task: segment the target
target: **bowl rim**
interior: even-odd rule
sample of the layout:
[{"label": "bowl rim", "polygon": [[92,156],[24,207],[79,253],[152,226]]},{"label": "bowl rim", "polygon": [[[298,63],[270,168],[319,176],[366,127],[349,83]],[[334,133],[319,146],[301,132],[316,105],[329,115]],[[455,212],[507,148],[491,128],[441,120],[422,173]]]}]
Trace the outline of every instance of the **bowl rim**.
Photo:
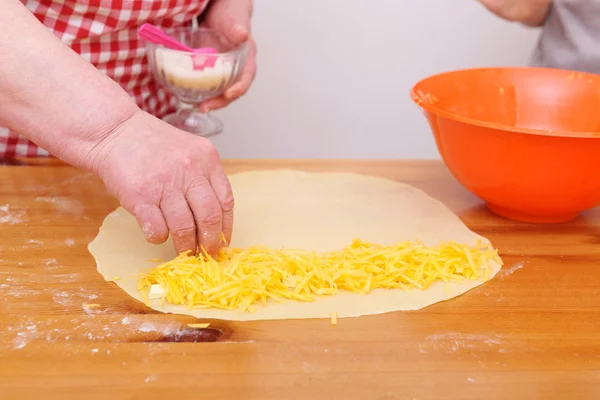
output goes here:
[{"label": "bowl rim", "polygon": [[[202,31],[215,33],[225,38],[233,46],[230,50],[225,52],[211,53],[210,55],[215,57],[222,56],[230,56],[242,53],[248,49],[250,39],[236,45],[231,42],[226,36],[216,29],[198,26],[198,27],[175,26],[177,27],[160,28],[167,34],[175,32],[186,32],[188,31],[193,32]],[[146,47],[151,48],[160,49],[163,51],[189,55],[195,55],[196,53],[180,50],[172,49],[161,44],[152,43],[144,40]]]},{"label": "bowl rim", "polygon": [[600,75],[591,73],[573,70],[553,68],[528,66],[521,66],[505,67],[499,66],[497,67],[479,67],[458,69],[450,70],[428,76],[418,81],[411,89],[410,94],[412,101],[419,107],[436,115],[445,117],[452,120],[476,126],[493,129],[540,136],[544,136],[568,138],[589,138],[600,139],[600,132],[575,132],[555,131],[527,128],[522,128],[474,119],[443,110],[435,106],[433,102],[423,98],[423,94],[417,93],[417,88],[426,81],[445,75],[449,75],[460,72],[475,71],[490,71],[513,70],[513,71],[524,70],[545,72],[552,71],[566,74],[566,78],[575,74],[591,77],[595,79],[599,79]]}]

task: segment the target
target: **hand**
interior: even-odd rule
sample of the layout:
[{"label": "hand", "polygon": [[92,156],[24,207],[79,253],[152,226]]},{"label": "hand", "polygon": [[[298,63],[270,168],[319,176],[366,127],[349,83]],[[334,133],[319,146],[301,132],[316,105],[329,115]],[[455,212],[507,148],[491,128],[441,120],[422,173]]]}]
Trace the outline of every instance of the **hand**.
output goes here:
[{"label": "hand", "polygon": [[500,17],[510,21],[522,23],[529,26],[539,26],[543,23],[545,19],[552,1],[553,0],[479,0],[486,8]]},{"label": "hand", "polygon": [[201,112],[206,112],[222,108],[243,95],[247,92],[256,74],[256,46],[250,32],[250,22],[252,14],[253,0],[212,0],[212,3],[203,19],[202,26],[217,30],[226,36],[234,45],[238,45],[248,41],[248,53],[246,58],[244,67],[241,73],[238,81],[225,91],[223,95],[205,101],[200,106]]},{"label": "hand", "polygon": [[232,232],[234,200],[231,187],[222,167],[219,156],[210,141],[179,130],[145,112],[139,111],[123,122],[95,148],[91,157],[93,168],[103,180],[111,193],[117,197],[123,207],[135,216],[148,241],[157,244],[166,242],[170,230],[177,252],[190,250],[194,251],[201,245],[212,254],[220,248],[222,231],[228,243]]}]

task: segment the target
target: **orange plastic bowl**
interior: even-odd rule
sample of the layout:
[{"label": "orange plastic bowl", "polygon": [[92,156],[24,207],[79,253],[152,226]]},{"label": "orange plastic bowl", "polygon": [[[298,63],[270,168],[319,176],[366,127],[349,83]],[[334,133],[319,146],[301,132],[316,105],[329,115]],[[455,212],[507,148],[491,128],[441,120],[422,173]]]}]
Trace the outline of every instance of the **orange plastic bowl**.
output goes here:
[{"label": "orange plastic bowl", "polygon": [[553,69],[516,67],[512,68],[487,68],[453,71],[429,77],[416,84],[410,96],[422,109],[430,125],[443,161],[461,184],[485,201],[492,212],[514,220],[538,223],[557,223],[572,220],[581,212],[600,204],[600,75]]}]

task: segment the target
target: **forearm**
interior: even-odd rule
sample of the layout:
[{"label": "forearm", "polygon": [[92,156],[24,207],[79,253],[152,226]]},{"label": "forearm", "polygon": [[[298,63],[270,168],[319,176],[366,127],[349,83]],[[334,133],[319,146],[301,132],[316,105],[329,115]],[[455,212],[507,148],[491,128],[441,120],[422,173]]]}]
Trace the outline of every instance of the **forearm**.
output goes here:
[{"label": "forearm", "polygon": [[16,131],[67,162],[81,167],[90,168],[88,154],[106,138],[115,127],[139,110],[130,97],[120,86],[100,72],[59,40],[45,27],[17,0],[1,0],[0,5],[0,91],[0,124]]},{"label": "forearm", "polygon": [[519,22],[528,26],[535,27],[543,25],[553,0],[478,0],[487,8],[500,17],[513,22]]},{"label": "forearm", "polygon": [[521,22],[528,26],[535,27],[539,27],[543,25],[545,21],[549,11],[552,1],[550,0],[538,0],[532,2],[531,9],[527,17]]}]

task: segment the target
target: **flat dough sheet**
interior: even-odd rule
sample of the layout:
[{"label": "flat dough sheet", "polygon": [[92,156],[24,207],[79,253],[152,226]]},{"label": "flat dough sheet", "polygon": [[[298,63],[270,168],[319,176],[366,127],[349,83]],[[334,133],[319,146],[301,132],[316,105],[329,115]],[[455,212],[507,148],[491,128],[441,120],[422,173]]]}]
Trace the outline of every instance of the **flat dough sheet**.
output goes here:
[{"label": "flat dough sheet", "polygon": [[[339,250],[356,238],[385,245],[392,245],[398,242],[419,240],[432,247],[448,240],[473,246],[479,238],[484,244],[490,241],[470,231],[445,205],[412,186],[381,178],[349,173],[310,173],[287,170],[247,172],[231,175],[230,179],[236,200],[234,233],[231,246],[243,248],[258,245],[326,251]],[[402,310],[415,310],[458,296],[483,283],[479,280],[446,284],[438,281],[424,291],[416,289],[410,291],[377,289],[366,295],[342,292],[334,296],[321,297],[313,302],[269,302],[266,307],[257,303],[257,311],[253,313],[212,309],[189,309],[184,306],[168,305],[160,306],[160,300],[151,300],[151,308],[163,312],[191,315],[200,318],[243,321],[258,320],[312,318],[330,318],[334,311],[340,318],[384,313]],[[170,260],[176,256],[171,240],[159,246],[147,243],[134,217],[120,207],[106,217],[97,237],[89,245],[89,250],[95,258],[99,272],[110,282],[116,276],[121,277],[115,283],[131,296],[141,301],[142,297],[137,289],[137,275],[157,265],[152,259]],[[500,270],[500,265],[494,262],[492,277]]]}]

